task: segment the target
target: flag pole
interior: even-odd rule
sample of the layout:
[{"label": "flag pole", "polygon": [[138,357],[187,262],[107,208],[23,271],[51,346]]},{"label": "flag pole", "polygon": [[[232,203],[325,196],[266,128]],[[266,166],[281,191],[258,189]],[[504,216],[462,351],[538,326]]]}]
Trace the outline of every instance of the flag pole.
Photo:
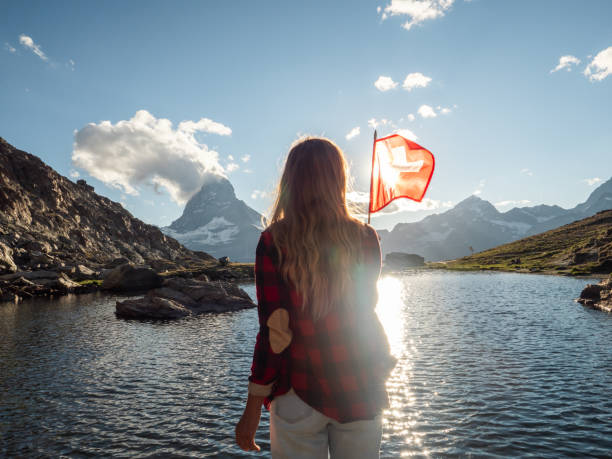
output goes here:
[{"label": "flag pole", "polygon": [[370,188],[369,200],[368,209],[368,219],[367,223],[370,224],[370,210],[371,206],[372,194],[373,188],[372,190],[373,182],[373,171],[375,156],[375,152],[377,136],[377,132],[376,129],[374,130],[373,143],[372,162],[371,167]]}]

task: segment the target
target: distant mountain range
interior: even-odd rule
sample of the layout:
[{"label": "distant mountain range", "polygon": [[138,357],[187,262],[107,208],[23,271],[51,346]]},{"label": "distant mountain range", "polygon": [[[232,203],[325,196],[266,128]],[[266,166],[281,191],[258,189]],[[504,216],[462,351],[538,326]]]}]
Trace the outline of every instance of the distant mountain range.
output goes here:
[{"label": "distant mountain range", "polygon": [[431,215],[418,222],[397,224],[391,231],[379,230],[383,254],[391,252],[405,252],[419,254],[429,261],[449,260],[467,256],[474,252],[478,252],[528,236],[538,234],[593,215],[600,211],[612,209],[612,178],[592,192],[586,201],[571,209],[564,209],[558,206],[541,205],[530,207],[514,208],[506,212],[499,212],[491,203],[472,195],[444,213]]},{"label": "distant mountain range", "polygon": [[187,203],[181,217],[174,221],[170,226],[161,228],[162,232],[176,239],[192,250],[204,251],[218,258],[227,256],[233,261],[254,262],[256,246],[261,232],[261,215],[236,197],[234,189],[228,179],[217,175],[209,174],[200,190]]},{"label": "distant mountain range", "polygon": [[429,264],[433,267],[438,267],[446,269],[473,270],[496,270],[526,272],[538,272],[577,275],[604,274],[612,272],[612,210],[604,210],[594,215],[551,230],[455,260]]},{"label": "distant mountain range", "polygon": [[[492,204],[476,196],[471,196],[444,213],[431,215],[418,222],[397,224],[391,231],[379,230],[383,255],[392,252],[403,252],[419,254],[429,261],[448,260],[458,258],[503,244],[546,231],[593,215],[599,211],[612,208],[612,178],[594,190],[586,201],[569,210],[555,205],[543,205],[515,208],[503,213],[498,211]],[[233,186],[226,178],[210,174],[200,191],[189,200],[181,217],[161,230],[166,234],[175,238],[190,249],[204,251],[216,257],[228,256],[235,261],[250,262],[254,260],[255,249],[261,230],[261,215],[236,197]]]}]

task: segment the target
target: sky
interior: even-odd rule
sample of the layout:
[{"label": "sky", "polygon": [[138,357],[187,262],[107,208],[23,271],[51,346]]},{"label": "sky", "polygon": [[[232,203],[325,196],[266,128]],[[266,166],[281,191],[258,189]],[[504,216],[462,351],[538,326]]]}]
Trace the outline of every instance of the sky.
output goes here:
[{"label": "sky", "polygon": [[371,219],[374,227],[382,229],[444,211],[475,193],[504,212],[515,206],[554,204],[569,208],[585,200],[593,189],[612,175],[612,1],[515,0],[504,2],[490,0],[318,1],[54,1],[0,0],[0,135],[16,147],[36,155],[60,173],[75,180],[83,178],[101,194],[122,203],[134,216],[163,227],[180,216],[185,203],[200,187],[208,173],[224,174],[233,183],[238,197],[263,214],[271,208],[273,192],[291,143],[304,134],[328,136],[342,148],[351,166],[353,201],[368,200],[373,129],[377,127],[379,137],[398,132],[428,149],[436,156],[436,169],[425,199],[419,204],[404,198]]}]

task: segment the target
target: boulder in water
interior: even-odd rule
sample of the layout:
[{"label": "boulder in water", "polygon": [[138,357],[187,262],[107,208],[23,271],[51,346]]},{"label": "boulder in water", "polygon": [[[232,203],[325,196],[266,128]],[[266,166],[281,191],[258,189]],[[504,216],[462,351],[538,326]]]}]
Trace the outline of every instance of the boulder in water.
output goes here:
[{"label": "boulder in water", "polygon": [[246,292],[235,284],[217,281],[210,282],[205,280],[189,279],[176,277],[165,280],[163,287],[148,291],[144,298],[133,300],[118,301],[116,306],[117,316],[122,317],[146,319],[171,319],[209,312],[226,312],[255,307],[256,306]]},{"label": "boulder in water", "polygon": [[611,276],[597,284],[588,284],[581,293],[580,298],[577,299],[578,302],[586,306],[589,306],[607,312],[612,312],[612,276]]},{"label": "boulder in water", "polygon": [[162,278],[153,270],[149,268],[140,267],[130,264],[124,264],[107,273],[102,284],[102,289],[118,291],[129,291],[148,290],[162,286]]},{"label": "boulder in water", "polygon": [[122,301],[117,301],[116,306],[116,315],[123,318],[132,318],[141,319],[145,318],[156,319],[176,319],[191,315],[190,311],[179,303],[170,299],[166,298],[151,296],[145,296],[144,298],[134,299],[130,299]]},{"label": "boulder in water", "polygon": [[416,267],[420,267],[424,266],[425,258],[416,254],[411,254],[399,252],[391,252],[386,255],[385,260],[385,266],[392,269],[400,269]]}]

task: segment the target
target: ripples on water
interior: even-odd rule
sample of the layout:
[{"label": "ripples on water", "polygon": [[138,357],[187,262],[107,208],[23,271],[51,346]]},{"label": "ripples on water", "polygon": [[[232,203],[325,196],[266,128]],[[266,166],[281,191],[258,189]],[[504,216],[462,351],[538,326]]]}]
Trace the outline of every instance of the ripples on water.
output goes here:
[{"label": "ripples on water", "polygon": [[[447,457],[465,456],[606,457],[612,449],[612,405],[608,393],[612,380],[612,315],[584,308],[572,301],[588,280],[512,274],[417,272],[402,276],[381,278],[378,312],[399,362],[388,383],[392,407],[385,413],[382,457],[416,456]],[[257,322],[256,310],[205,316],[174,322],[146,322],[117,320],[114,315],[115,297],[92,295],[0,306],[0,456],[153,456],[176,457],[192,456],[245,457],[233,444],[233,427],[243,407]],[[268,415],[264,412],[258,440],[265,456],[268,450]],[[252,284],[246,288],[254,296]]]}]

